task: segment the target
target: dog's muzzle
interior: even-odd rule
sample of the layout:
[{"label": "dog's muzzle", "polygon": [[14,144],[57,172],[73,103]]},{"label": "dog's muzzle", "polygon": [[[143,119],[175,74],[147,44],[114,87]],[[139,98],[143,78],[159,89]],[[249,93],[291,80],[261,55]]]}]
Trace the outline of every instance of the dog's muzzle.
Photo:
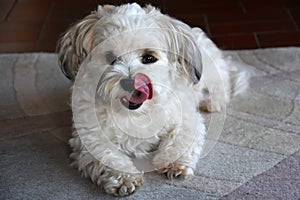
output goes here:
[{"label": "dog's muzzle", "polygon": [[125,78],[120,80],[120,84],[122,88],[123,89],[128,92],[130,93],[122,98],[121,99],[121,103],[126,107],[131,110],[134,110],[139,108],[146,100],[151,99],[152,99],[153,95],[153,87],[150,78],[146,75],[141,73],[137,73],[134,78],[128,77],[130,78]]}]

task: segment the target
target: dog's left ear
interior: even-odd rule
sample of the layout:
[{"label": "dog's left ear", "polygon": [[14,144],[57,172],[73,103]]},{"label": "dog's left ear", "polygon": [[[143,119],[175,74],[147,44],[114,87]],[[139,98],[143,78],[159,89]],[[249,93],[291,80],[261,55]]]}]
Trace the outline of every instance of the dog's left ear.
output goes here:
[{"label": "dog's left ear", "polygon": [[162,29],[162,31],[165,31],[167,35],[167,42],[169,47],[170,54],[175,54],[171,57],[177,61],[179,65],[177,69],[179,71],[189,78],[194,84],[198,83],[200,80],[202,72],[202,62],[201,53],[196,41],[195,37],[192,32],[192,30],[189,26],[182,22],[165,15],[159,17],[158,22]]}]

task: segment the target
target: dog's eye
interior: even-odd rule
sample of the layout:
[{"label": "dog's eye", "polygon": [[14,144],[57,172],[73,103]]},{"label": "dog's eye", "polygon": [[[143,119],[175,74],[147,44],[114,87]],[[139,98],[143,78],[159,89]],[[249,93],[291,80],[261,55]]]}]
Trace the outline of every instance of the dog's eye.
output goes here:
[{"label": "dog's eye", "polygon": [[141,62],[144,64],[148,64],[155,63],[158,59],[155,57],[149,54],[146,54],[142,56],[142,58]]},{"label": "dog's eye", "polygon": [[117,57],[111,52],[107,52],[106,57],[106,61],[109,62],[107,63],[111,65],[115,64],[115,63],[117,59]]}]

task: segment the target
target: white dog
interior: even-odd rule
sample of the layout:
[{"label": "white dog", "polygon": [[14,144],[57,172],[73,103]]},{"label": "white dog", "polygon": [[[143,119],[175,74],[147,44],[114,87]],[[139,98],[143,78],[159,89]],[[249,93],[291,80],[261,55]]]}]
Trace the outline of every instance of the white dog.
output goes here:
[{"label": "white dog", "polygon": [[[70,144],[73,149],[71,156],[73,163],[83,174],[98,184],[103,183],[106,192],[114,195],[121,196],[132,194],[139,187],[143,184],[143,173],[133,162],[134,158],[150,159],[154,170],[166,174],[168,178],[192,175],[197,163],[204,145],[206,130],[200,113],[200,109],[211,112],[222,110],[231,97],[243,91],[247,86],[247,75],[231,65],[229,61],[223,57],[221,52],[205,34],[200,28],[191,28],[182,22],[163,14],[152,6],[142,8],[136,3],[117,6],[106,5],[98,7],[98,11],[92,13],[70,28],[62,38],[58,46],[60,65],[65,75],[72,80],[76,79],[73,89],[73,115],[79,116],[74,118],[75,129]],[[94,69],[99,68],[100,75],[83,65],[84,60],[97,60]],[[101,46],[99,55],[91,52]],[[96,122],[92,116],[96,116]]]}]

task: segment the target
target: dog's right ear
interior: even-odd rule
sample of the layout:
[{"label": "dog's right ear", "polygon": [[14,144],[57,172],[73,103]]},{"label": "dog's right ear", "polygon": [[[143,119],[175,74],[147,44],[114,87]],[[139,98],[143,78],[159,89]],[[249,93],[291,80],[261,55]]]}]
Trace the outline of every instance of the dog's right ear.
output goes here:
[{"label": "dog's right ear", "polygon": [[63,36],[60,40],[57,47],[59,62],[60,67],[65,76],[70,79],[74,81],[77,72],[80,65],[86,57],[87,55],[92,49],[94,45],[93,43],[94,37],[94,32],[93,27],[100,18],[99,14],[97,12],[93,12],[71,27],[69,29]]},{"label": "dog's right ear", "polygon": [[69,29],[63,36],[60,40],[57,47],[59,62],[60,67],[65,76],[72,80],[75,80],[76,75],[81,64],[87,56],[90,51],[95,47],[95,39],[96,37],[95,28],[94,28],[98,20],[103,16],[112,13],[116,7],[112,5],[105,5],[103,6],[98,6],[98,11],[95,11],[90,14],[71,27]]}]

